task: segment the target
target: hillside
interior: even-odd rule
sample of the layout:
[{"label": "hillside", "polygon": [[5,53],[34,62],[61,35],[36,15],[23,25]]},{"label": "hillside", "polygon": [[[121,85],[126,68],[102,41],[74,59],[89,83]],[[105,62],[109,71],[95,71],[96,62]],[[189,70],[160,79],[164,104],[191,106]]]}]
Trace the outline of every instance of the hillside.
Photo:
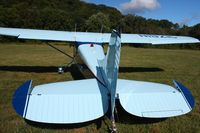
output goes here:
[{"label": "hillside", "polygon": [[42,29],[63,30],[74,31],[76,26],[77,31],[83,31],[110,32],[111,29],[120,27],[123,32],[130,33],[138,33],[159,34],[182,35],[186,35],[193,36],[200,39],[200,24],[193,27],[184,26],[180,27],[177,23],[175,24],[167,20],[162,20],[146,19],[142,17],[135,15],[124,15],[120,13],[117,9],[103,5],[98,5],[86,3],[82,1],[78,0],[42,0],[0,0],[0,27],[14,27],[27,28]]}]

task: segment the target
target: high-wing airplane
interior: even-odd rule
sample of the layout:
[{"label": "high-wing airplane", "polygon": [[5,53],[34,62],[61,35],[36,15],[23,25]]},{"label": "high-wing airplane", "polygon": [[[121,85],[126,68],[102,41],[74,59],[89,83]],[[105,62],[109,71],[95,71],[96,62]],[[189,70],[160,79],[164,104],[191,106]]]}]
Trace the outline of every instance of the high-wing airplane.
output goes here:
[{"label": "high-wing airplane", "polygon": [[[66,124],[80,123],[93,120],[103,116],[106,112],[111,111],[112,131],[116,131],[114,114],[115,106],[115,100],[119,99],[121,106],[129,113],[138,117],[153,118],[163,118],[177,116],[185,114],[191,111],[194,106],[194,98],[188,89],[178,81],[174,80],[174,87],[167,85],[156,83],[132,80],[118,79],[118,73],[120,58],[121,43],[131,43],[164,44],[193,43],[199,43],[199,40],[191,37],[179,36],[156,35],[138,34],[121,34],[114,30],[110,33],[73,32],[42,30],[21,29],[13,28],[0,28],[0,35],[17,37],[19,39],[30,39],[54,41],[59,41],[74,42],[76,50],[75,52],[87,67],[93,75],[94,78],[89,79],[61,82],[39,85],[32,88],[32,80],[27,81],[18,88],[14,93],[12,103],[16,112],[25,119],[37,122],[45,123]],[[102,44],[105,43],[109,43],[106,55],[105,56]]]}]

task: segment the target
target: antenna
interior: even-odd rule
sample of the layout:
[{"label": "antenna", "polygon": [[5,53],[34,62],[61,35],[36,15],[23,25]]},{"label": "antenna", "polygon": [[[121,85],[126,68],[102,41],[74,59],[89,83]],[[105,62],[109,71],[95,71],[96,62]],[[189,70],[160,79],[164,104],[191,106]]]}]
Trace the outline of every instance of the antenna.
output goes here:
[{"label": "antenna", "polygon": [[103,25],[102,23],[100,33],[104,32],[103,31]]},{"label": "antenna", "polygon": [[77,24],[75,22],[75,33],[77,29]]},{"label": "antenna", "polygon": [[76,40],[76,33],[77,27],[77,23],[75,23],[75,30],[74,28],[75,32],[75,42]]}]

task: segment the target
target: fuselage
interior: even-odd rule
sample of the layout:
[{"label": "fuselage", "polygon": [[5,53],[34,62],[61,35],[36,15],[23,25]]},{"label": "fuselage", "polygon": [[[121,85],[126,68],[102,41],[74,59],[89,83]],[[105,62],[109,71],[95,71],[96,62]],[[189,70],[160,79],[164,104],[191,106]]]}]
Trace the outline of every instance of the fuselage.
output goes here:
[{"label": "fuselage", "polygon": [[76,71],[80,72],[82,78],[83,77],[88,79],[91,78],[95,78],[95,76],[94,75],[88,67],[84,62],[81,57],[78,51],[78,47],[74,47],[74,58],[75,64],[74,64]]},{"label": "fuselage", "polygon": [[89,43],[87,44],[83,44],[79,45],[74,48],[74,53],[75,61],[76,65],[79,70],[84,76],[84,77],[89,78],[94,78],[94,77],[102,83],[104,84],[103,78],[101,73],[100,66],[99,62],[105,58],[104,50],[103,49],[102,45],[98,44]]}]

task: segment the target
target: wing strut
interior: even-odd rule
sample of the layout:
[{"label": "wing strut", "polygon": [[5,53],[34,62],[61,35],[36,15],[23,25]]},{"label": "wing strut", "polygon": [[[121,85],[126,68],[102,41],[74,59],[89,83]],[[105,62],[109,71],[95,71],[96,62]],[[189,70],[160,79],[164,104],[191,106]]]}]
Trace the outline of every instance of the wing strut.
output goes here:
[{"label": "wing strut", "polygon": [[46,44],[56,50],[63,54],[72,59],[73,59],[75,58],[70,55],[59,49],[51,44],[47,42]]}]

